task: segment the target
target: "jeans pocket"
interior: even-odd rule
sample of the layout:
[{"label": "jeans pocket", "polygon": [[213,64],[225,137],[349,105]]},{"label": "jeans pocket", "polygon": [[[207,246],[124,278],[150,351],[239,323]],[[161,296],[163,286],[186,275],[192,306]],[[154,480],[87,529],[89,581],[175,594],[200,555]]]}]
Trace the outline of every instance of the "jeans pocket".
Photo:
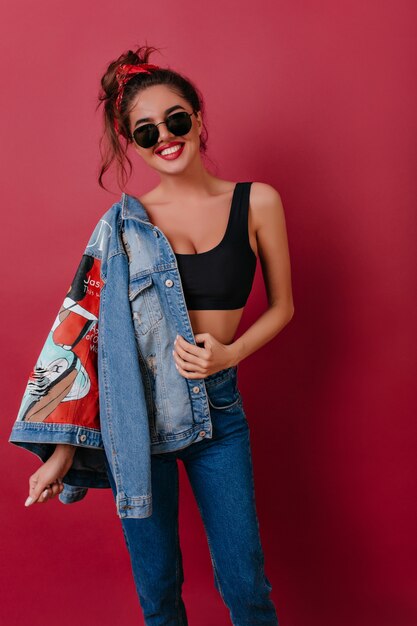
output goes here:
[{"label": "jeans pocket", "polygon": [[221,410],[226,410],[231,409],[241,404],[242,398],[235,379],[233,376],[225,379],[206,384],[207,395],[210,404],[214,409]]}]

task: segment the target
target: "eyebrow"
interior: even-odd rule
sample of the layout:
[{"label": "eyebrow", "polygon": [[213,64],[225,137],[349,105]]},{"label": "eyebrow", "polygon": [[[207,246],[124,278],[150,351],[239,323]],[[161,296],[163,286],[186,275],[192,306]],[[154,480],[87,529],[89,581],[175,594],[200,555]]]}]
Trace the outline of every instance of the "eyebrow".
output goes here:
[{"label": "eyebrow", "polygon": [[[173,106],[172,106],[165,110],[164,113],[166,115],[175,110],[179,108],[180,108],[184,110],[186,109],[182,106],[178,104]],[[134,127],[135,129],[137,125],[142,122],[152,121],[152,118],[146,117],[148,118],[142,118],[136,121]]]}]

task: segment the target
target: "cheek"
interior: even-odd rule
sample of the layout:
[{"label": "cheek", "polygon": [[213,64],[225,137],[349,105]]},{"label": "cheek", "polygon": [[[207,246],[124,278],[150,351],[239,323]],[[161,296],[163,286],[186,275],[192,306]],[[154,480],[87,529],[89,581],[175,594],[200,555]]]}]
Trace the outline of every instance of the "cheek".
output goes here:
[{"label": "cheek", "polygon": [[162,160],[150,149],[148,150],[144,150],[139,152],[140,155],[143,160],[150,163],[155,162],[155,159]]},{"label": "cheek", "polygon": [[186,144],[189,154],[198,152],[200,147],[200,137],[198,133],[198,130],[193,131],[188,134],[188,135],[183,138],[186,139]]},{"label": "cheek", "polygon": [[152,157],[152,152],[151,150],[147,150],[139,147],[135,144],[133,144],[134,149],[135,151],[138,155],[140,157],[144,160],[148,160],[151,155]]}]

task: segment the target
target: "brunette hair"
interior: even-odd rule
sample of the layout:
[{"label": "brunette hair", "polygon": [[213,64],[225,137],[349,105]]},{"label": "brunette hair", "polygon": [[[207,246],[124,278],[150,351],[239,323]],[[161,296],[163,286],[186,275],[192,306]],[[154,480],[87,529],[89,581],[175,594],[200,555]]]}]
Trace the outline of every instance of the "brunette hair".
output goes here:
[{"label": "brunette hair", "polygon": [[[122,190],[132,172],[132,163],[127,155],[128,146],[132,141],[129,124],[130,105],[140,91],[154,85],[166,85],[187,101],[195,112],[201,111],[202,117],[205,109],[202,95],[192,81],[183,75],[169,68],[152,69],[150,74],[146,73],[137,73],[126,83],[119,111],[115,105],[118,94],[118,83],[116,77],[116,71],[121,64],[131,64],[148,63],[150,54],[159,49],[148,45],[138,47],[135,51],[129,50],[120,55],[116,60],[110,62],[100,82],[101,86],[97,108],[103,103],[104,130],[100,142],[101,161],[98,179],[98,183],[102,188],[106,189],[102,181],[104,174],[115,160],[117,167],[117,181]],[[205,156],[207,148],[207,130],[203,121],[205,136],[200,135],[200,152]],[[115,128],[115,120],[119,128],[119,133]],[[126,169],[126,161],[129,165],[129,174]],[[104,153],[102,147],[104,142],[106,144]]]}]

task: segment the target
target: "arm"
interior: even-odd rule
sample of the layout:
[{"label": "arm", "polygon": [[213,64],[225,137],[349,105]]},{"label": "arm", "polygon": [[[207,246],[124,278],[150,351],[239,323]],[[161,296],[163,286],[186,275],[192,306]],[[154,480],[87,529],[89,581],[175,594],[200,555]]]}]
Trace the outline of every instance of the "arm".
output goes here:
[{"label": "arm", "polygon": [[55,453],[61,454],[72,459],[74,455],[76,450],[76,446],[69,444],[57,444],[55,449]]},{"label": "arm", "polygon": [[47,461],[42,465],[29,478],[29,495],[24,503],[26,507],[36,502],[43,503],[53,498],[64,490],[64,485],[62,479],[67,473],[73,462],[73,458],[76,450],[76,446],[65,444],[57,444],[54,451]]},{"label": "arm", "polygon": [[[68,486],[65,493],[66,501],[76,501],[86,493],[84,477],[92,475],[91,466],[96,467],[98,456],[103,449],[100,426],[98,374],[98,324],[102,284],[101,267],[108,229],[101,219],[94,229],[78,265],[77,269],[34,366],[29,374],[20,407],[8,441],[35,454],[45,463],[30,479],[31,492],[35,487],[35,497],[41,496],[39,489],[51,484],[48,494],[53,497],[61,489],[56,481],[65,477],[68,472]],[[94,474],[97,483],[102,483],[102,475]],[[78,455],[73,468],[74,455]]]},{"label": "arm", "polygon": [[291,282],[291,272],[289,252],[284,210],[279,193],[270,185],[262,183],[252,183],[251,204],[260,260],[266,289],[269,306],[267,310],[235,341],[229,346],[230,358],[230,365],[235,365],[267,343],[283,329],[293,317],[294,311]]},{"label": "arm", "polygon": [[246,332],[230,344],[223,344],[208,333],[199,333],[194,336],[197,343],[204,343],[204,347],[195,346],[179,335],[175,341],[173,354],[176,366],[180,374],[188,378],[200,378],[224,368],[233,366],[264,345],[280,332],[293,316],[294,308],[292,295],[290,263],[284,211],[279,193],[272,186],[262,183],[252,183],[251,212],[268,299],[269,307]]}]

